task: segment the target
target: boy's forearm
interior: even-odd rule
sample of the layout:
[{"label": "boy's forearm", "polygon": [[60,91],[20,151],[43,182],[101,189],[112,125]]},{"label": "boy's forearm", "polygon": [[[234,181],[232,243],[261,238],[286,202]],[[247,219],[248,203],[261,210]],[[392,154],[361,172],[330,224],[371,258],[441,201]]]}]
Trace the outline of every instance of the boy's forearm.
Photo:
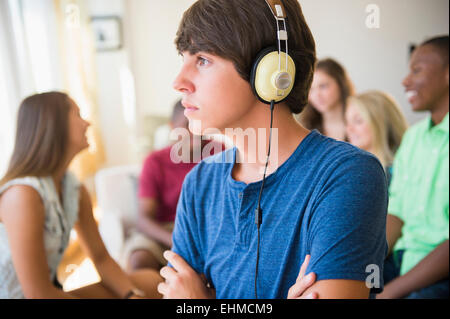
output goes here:
[{"label": "boy's forearm", "polygon": [[408,295],[413,292],[429,286],[439,281],[448,277],[449,271],[449,241],[447,240],[435,249],[406,274],[395,279],[387,285],[386,284],[385,290],[390,294],[391,298],[401,298]]},{"label": "boy's forearm", "polygon": [[388,253],[388,257],[392,252],[394,247],[397,241],[401,236],[402,229],[403,225],[403,221],[399,218],[391,214],[387,214],[386,227],[386,234],[388,245],[389,252]]},{"label": "boy's forearm", "polygon": [[307,296],[311,294],[315,294],[319,296],[320,299],[368,299],[369,297],[370,290],[363,281],[351,280],[347,280],[337,279],[335,280],[323,280],[315,282],[313,285],[303,292],[303,296]]},{"label": "boy's forearm", "polygon": [[138,227],[139,231],[146,235],[146,236],[163,244],[168,247],[172,247],[172,234],[159,224],[159,223],[148,217],[140,217],[138,221]]}]

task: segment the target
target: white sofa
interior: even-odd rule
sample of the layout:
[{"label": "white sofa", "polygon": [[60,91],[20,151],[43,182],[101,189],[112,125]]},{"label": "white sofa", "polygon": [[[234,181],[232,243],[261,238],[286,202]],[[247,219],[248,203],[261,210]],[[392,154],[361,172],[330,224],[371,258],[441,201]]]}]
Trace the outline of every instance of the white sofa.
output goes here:
[{"label": "white sofa", "polygon": [[[109,253],[122,267],[126,268],[126,261],[123,255],[124,242],[129,236],[131,229],[136,228],[136,223],[138,211],[138,198],[137,194],[139,177],[142,167],[141,165],[125,165],[102,169],[95,176],[95,188],[97,199],[97,204],[101,214],[99,225],[99,230],[102,238]],[[144,121],[145,135],[147,140],[152,142],[149,149],[142,150],[146,156],[151,152],[166,147],[170,142],[169,137],[170,127],[167,123],[168,119],[164,117],[147,116]]]},{"label": "white sofa", "polygon": [[95,179],[95,185],[97,197],[97,203],[101,213],[101,217],[99,223],[99,231],[107,249],[111,256],[124,268],[126,267],[126,260],[124,260],[123,251],[124,243],[130,233],[130,230],[136,227],[136,222],[138,215],[138,198],[137,194],[138,186],[138,180],[141,169],[141,165],[131,165],[129,166],[121,166],[103,169],[96,174]]}]

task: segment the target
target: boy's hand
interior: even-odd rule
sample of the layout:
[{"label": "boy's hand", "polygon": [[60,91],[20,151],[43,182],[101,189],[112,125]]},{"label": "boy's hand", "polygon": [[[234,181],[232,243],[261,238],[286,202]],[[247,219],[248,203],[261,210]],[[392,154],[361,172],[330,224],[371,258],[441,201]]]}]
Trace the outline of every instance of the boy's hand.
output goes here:
[{"label": "boy's hand", "polygon": [[161,276],[165,279],[165,282],[158,284],[158,292],[162,294],[164,299],[209,299],[215,297],[215,290],[207,287],[206,282],[200,275],[196,273],[184,259],[172,251],[165,251],[164,256],[173,267],[174,268],[167,266],[162,268],[160,272]]},{"label": "boy's hand", "polygon": [[315,291],[311,293],[306,296],[303,296],[303,293],[311,286],[315,283],[316,276],[315,273],[310,273],[305,278],[305,273],[310,259],[310,255],[306,255],[305,259],[301,267],[299,275],[296,282],[289,290],[288,295],[288,299],[318,299],[318,295]]}]

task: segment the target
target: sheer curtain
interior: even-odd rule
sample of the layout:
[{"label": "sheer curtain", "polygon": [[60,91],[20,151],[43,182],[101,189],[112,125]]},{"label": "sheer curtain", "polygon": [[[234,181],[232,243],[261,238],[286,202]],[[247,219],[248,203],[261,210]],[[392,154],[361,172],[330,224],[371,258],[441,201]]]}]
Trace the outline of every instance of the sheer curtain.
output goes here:
[{"label": "sheer curtain", "polygon": [[0,177],[6,172],[9,159],[13,149],[15,130],[15,121],[17,106],[19,102],[20,96],[19,76],[16,51],[14,39],[14,33],[13,22],[15,17],[11,14],[10,6],[8,1],[0,1],[0,92]]},{"label": "sheer curtain", "polygon": [[[13,145],[13,135],[14,130],[13,117],[14,111],[11,107],[12,103],[10,101],[12,100],[8,93],[6,74],[4,72],[0,72],[0,177],[5,173],[10,155],[12,151]],[[4,64],[5,59],[3,58],[3,54],[0,54],[0,70],[4,70],[7,68]]]},{"label": "sheer curtain", "polygon": [[82,181],[93,175],[104,161],[103,149],[99,136],[97,116],[97,91],[94,56],[93,38],[85,8],[85,0],[1,0],[0,5],[0,71],[0,130],[0,174],[4,173],[13,147],[15,125],[17,109],[21,100],[32,94],[55,90],[63,91],[69,94],[78,103],[82,114],[92,125],[88,133],[91,147],[82,153],[75,159],[71,168]]},{"label": "sheer curtain", "polygon": [[79,155],[74,161],[71,167],[81,180],[90,177],[98,170],[105,159],[103,147],[100,137],[98,114],[97,77],[96,73],[94,39],[87,11],[86,0],[53,0],[55,9],[58,34],[59,52],[61,59],[61,65],[63,80],[63,85],[66,91],[72,96],[79,106],[83,117],[91,122],[91,127],[88,133],[90,148]]}]

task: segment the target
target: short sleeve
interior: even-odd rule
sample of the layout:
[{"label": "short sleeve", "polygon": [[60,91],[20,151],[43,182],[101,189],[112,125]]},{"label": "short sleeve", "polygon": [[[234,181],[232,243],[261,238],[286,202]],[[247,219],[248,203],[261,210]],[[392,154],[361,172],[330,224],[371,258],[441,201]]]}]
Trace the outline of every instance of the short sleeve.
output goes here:
[{"label": "short sleeve", "polygon": [[172,236],[173,245],[172,250],[179,255],[199,274],[203,273],[204,263],[201,251],[201,239],[196,212],[194,203],[195,193],[195,178],[193,178],[196,169],[194,168],[185,178],[177,208],[174,231]]},{"label": "short sleeve", "polygon": [[157,154],[151,154],[145,161],[143,167],[139,180],[139,198],[160,198],[160,187],[162,179],[162,175],[161,166],[156,155]]},{"label": "short sleeve", "polygon": [[399,218],[399,219],[404,220],[404,218],[402,215],[402,210],[403,190],[402,183],[404,179],[404,172],[407,161],[405,163],[405,152],[407,140],[407,132],[403,138],[402,142],[395,156],[392,168],[392,173],[391,182],[389,186],[389,200],[388,213]]},{"label": "short sleeve", "polygon": [[325,182],[313,208],[308,235],[308,245],[311,259],[307,272],[316,272],[317,280],[340,279],[366,281],[371,272],[369,271],[375,267],[379,270],[379,288],[383,288],[383,266],[387,251],[386,230],[387,196],[387,182],[383,168],[376,158],[368,154],[359,154],[343,160],[333,168],[333,172]]}]

